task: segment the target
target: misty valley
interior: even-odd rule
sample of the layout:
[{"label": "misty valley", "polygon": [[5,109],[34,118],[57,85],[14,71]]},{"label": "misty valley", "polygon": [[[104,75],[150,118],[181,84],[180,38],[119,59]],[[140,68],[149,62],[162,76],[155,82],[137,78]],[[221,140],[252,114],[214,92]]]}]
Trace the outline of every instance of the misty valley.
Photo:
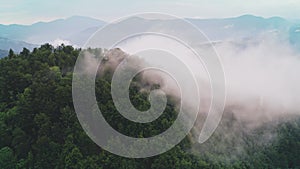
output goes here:
[{"label": "misty valley", "polygon": [[[296,18],[300,3],[294,0],[265,2],[245,1],[234,1],[232,9],[229,1],[191,1],[187,0],[157,1],[152,6],[150,2],[140,1],[133,5],[126,1],[121,2],[107,1],[71,1],[34,1],[29,0],[25,2],[13,1],[3,1],[0,7],[0,154],[0,169],[249,169],[300,169],[300,20]],[[179,16],[157,13],[144,13],[127,16],[126,10],[141,9],[137,7],[160,10],[165,6],[167,12],[174,10]]]}]

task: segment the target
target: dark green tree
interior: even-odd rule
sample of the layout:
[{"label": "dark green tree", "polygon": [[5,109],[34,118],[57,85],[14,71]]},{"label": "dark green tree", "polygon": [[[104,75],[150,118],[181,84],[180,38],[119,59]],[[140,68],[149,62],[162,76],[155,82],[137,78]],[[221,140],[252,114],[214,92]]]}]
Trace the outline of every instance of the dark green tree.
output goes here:
[{"label": "dark green tree", "polygon": [[8,147],[4,147],[0,149],[0,168],[3,169],[14,169],[16,165],[16,160],[12,149]]}]

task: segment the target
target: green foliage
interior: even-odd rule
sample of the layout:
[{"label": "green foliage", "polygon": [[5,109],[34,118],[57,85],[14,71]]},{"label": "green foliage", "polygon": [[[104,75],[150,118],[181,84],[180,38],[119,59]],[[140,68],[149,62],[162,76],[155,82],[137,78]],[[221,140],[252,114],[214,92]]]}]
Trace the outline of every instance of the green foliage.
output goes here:
[{"label": "green foliage", "polygon": [[[111,154],[100,148],[86,135],[78,121],[72,104],[72,71],[80,50],[64,45],[55,48],[47,43],[31,52],[25,48],[20,54],[16,54],[10,49],[9,56],[0,60],[0,169],[29,168],[58,169],[62,168],[71,169],[81,168],[92,169],[96,168],[101,169],[177,169],[220,168],[300,168],[300,121],[294,121],[278,127],[279,138],[268,147],[248,151],[248,157],[226,162],[227,154],[220,154],[213,149],[217,153],[193,155],[187,152],[191,146],[191,141],[187,138],[171,150],[159,156],[143,159],[128,159]],[[150,123],[144,124],[134,123],[128,120],[118,113],[115,107],[110,94],[111,72],[107,72],[103,76],[96,78],[96,94],[100,109],[110,125],[120,132],[130,136],[139,137],[151,137],[169,128],[177,116],[173,100],[169,100],[165,111],[158,119]],[[147,92],[140,92],[139,78],[136,78],[130,87],[130,98],[133,105],[140,110],[148,110],[150,105]],[[88,50],[98,56],[102,55],[102,49]],[[230,151],[235,147],[215,147]],[[158,89],[160,85],[154,84],[150,89]]]},{"label": "green foliage", "polygon": [[15,168],[16,164],[16,160],[14,156],[13,151],[11,148],[8,147],[4,147],[0,149],[0,168],[3,169],[10,169]]},{"label": "green foliage", "polygon": [[65,168],[75,169],[79,169],[83,168],[83,162],[82,160],[83,156],[80,151],[77,147],[74,147],[69,154],[66,155],[65,160]]}]

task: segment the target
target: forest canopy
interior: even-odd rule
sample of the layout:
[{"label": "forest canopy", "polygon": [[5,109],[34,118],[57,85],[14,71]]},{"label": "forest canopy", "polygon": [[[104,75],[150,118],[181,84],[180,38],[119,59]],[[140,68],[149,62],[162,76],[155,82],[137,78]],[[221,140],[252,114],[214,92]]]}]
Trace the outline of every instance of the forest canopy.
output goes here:
[{"label": "forest canopy", "polygon": [[[192,153],[192,148],[196,143],[188,136],[179,144],[169,151],[158,156],[141,159],[134,159],[124,158],[107,152],[93,142],[83,130],[76,116],[72,100],[72,89],[73,67],[81,51],[70,46],[61,45],[55,48],[48,43],[31,51],[25,48],[19,54],[9,51],[8,56],[0,59],[0,169],[7,169],[39,168],[48,169],[60,168],[73,169],[82,168],[117,169],[142,169],[188,169],[211,168],[300,168],[300,121],[299,116],[291,121],[279,125],[272,129],[277,133],[276,139],[266,146],[254,146],[254,138],[258,136],[260,131],[246,136],[241,132],[240,137],[245,140],[244,154],[234,158],[228,157],[235,147],[229,144],[219,144],[220,140],[225,140],[218,130],[209,141],[203,145],[195,145],[198,146],[217,147],[224,150],[218,151],[199,148],[204,152]],[[96,93],[98,105],[109,124],[122,133],[133,137],[148,137],[157,134],[171,126],[177,115],[174,103],[170,99],[164,113],[158,120],[148,124],[139,124],[130,122],[116,111],[110,93],[111,71],[107,71],[102,75],[96,78]],[[149,109],[148,92],[140,92],[141,87],[137,78],[130,88],[130,101],[139,109],[144,110]],[[234,127],[235,121],[234,117],[224,117],[220,127]],[[88,49],[95,53],[101,53],[102,49]],[[264,130],[268,130],[267,125]],[[152,86],[156,88],[160,86]]]}]

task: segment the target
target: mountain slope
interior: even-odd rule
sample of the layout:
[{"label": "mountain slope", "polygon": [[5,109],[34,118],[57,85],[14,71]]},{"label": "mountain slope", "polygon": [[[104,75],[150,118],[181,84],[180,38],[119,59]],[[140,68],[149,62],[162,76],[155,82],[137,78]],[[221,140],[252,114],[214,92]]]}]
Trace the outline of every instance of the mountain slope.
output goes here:
[{"label": "mountain slope", "polygon": [[9,39],[0,37],[0,49],[4,50],[8,51],[7,50],[11,49],[16,52],[18,52],[22,51],[23,48],[26,48],[32,50],[33,48],[39,46],[37,45],[32,44],[22,41],[13,40]]},{"label": "mountain slope", "polygon": [[285,19],[278,17],[266,18],[250,15],[245,15],[233,18],[217,19],[186,19],[194,24],[204,32],[210,39],[215,40],[231,39],[244,38],[252,37],[264,33],[268,33],[276,31],[283,33],[286,33],[293,24]]},{"label": "mountain slope", "polygon": [[53,41],[57,39],[66,39],[71,36],[88,28],[93,27],[102,27],[105,23],[103,21],[87,17],[78,16],[74,16],[66,19],[59,19],[54,21],[48,22],[39,22],[32,25],[0,25],[0,35],[5,38],[12,39],[20,40],[35,44],[40,44]]},{"label": "mountain slope", "polygon": [[[81,47],[95,32],[106,24],[104,21],[99,20],[87,17],[78,16],[74,16],[66,19],[60,19],[49,22],[39,22],[32,25],[0,25],[0,37],[23,41],[35,44],[52,43],[57,40],[63,41],[67,41],[74,45]],[[250,15],[243,15],[243,16],[231,18],[211,19],[203,19],[187,18],[186,20],[190,22],[200,29],[210,39],[213,41],[236,40],[258,36],[262,34],[278,34],[275,36],[280,36],[286,38],[290,38],[294,44],[298,44],[299,38],[294,38],[295,32],[290,32],[294,27],[300,24],[300,21],[295,20],[291,21],[278,17],[266,18]],[[153,26],[159,26],[163,20],[149,20],[142,18],[135,17],[127,20],[129,27],[117,31],[116,34],[142,28],[146,29]],[[168,29],[173,29],[177,31],[189,31],[184,29],[178,24],[178,20],[167,20]],[[132,27],[131,25],[136,25],[136,27]]]}]

